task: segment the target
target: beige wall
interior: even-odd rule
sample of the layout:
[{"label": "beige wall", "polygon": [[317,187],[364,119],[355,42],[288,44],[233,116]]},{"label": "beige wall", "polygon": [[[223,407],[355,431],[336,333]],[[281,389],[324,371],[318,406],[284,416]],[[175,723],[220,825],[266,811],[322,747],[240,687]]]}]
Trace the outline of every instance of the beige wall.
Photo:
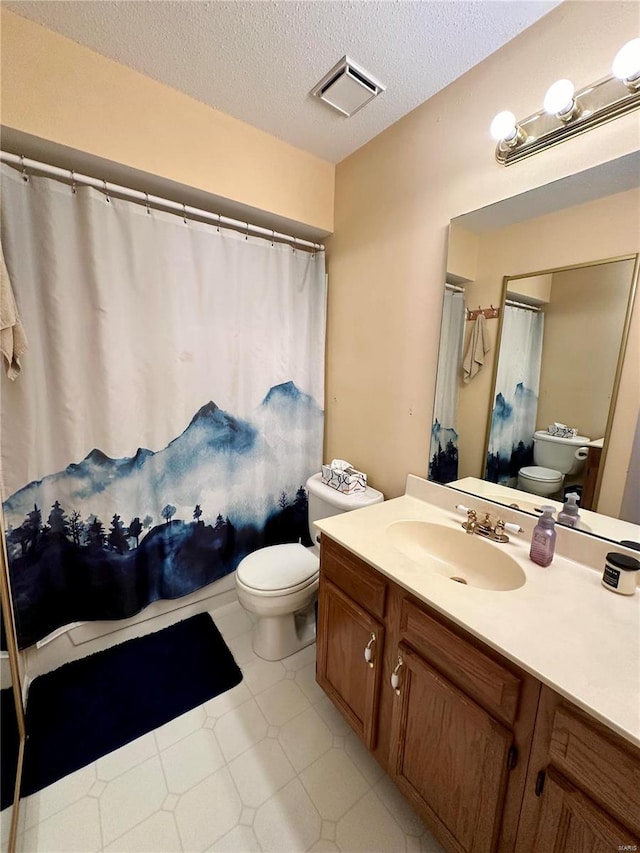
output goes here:
[{"label": "beige wall", "polygon": [[630,284],[633,278],[634,262],[630,260],[554,273],[551,303],[545,308],[544,340],[541,366],[537,429],[545,429],[550,423],[561,422],[578,429],[579,434],[595,439],[602,438],[605,433],[628,302]]},{"label": "beige wall", "polygon": [[476,278],[477,272],[479,245],[480,239],[478,235],[459,225],[452,223],[449,231],[447,265],[447,279],[457,280],[472,281]]},{"label": "beige wall", "polygon": [[508,290],[508,297],[516,301],[521,300],[527,304],[540,305],[548,303],[551,298],[552,274],[546,274],[527,277],[510,282]]},{"label": "beige wall", "polygon": [[[464,287],[468,306],[500,304],[504,276],[513,276],[630,254],[640,250],[640,190],[631,190],[481,235],[479,247],[477,277],[475,282]],[[631,451],[631,442],[640,405],[640,300],[636,300],[633,325],[629,340],[616,412],[598,509],[608,515],[617,515]],[[483,369],[469,385],[460,384],[458,425],[461,437],[459,442],[460,476],[483,476],[486,430],[492,398],[494,364],[497,353],[499,321],[487,321],[492,347]]]},{"label": "beige wall", "polygon": [[85,48],[64,37],[3,9],[1,15],[1,44],[2,52],[1,121],[7,127],[209,193],[329,232],[333,230],[334,184],[334,165],[313,156]]},{"label": "beige wall", "polygon": [[[426,474],[446,252],[447,225],[453,217],[634,151],[640,147],[637,115],[631,114],[507,168],[496,165],[488,127],[497,110],[508,108],[522,118],[539,109],[546,87],[556,79],[569,75],[578,87],[608,75],[612,56],[638,27],[637,3],[566,2],[474,69],[338,165],[336,176],[335,234],[331,239],[329,259],[330,290],[328,319],[326,457],[344,457],[369,474],[372,484],[392,497],[403,492],[406,473]],[[485,420],[477,416],[482,441]],[[500,299],[499,283],[493,299]]]}]

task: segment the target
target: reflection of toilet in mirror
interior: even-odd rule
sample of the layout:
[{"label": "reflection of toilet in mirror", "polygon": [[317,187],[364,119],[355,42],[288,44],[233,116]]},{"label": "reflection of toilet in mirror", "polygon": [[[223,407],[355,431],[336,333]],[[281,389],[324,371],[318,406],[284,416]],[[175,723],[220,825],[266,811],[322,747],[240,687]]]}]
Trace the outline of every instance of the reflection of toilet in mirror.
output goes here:
[{"label": "reflection of toilet in mirror", "polygon": [[588,444],[590,439],[584,436],[566,437],[553,436],[545,430],[535,431],[533,438],[533,455],[534,465],[521,468],[518,474],[518,488],[540,496],[551,497],[560,493],[566,477],[574,477],[580,474],[589,452]]}]

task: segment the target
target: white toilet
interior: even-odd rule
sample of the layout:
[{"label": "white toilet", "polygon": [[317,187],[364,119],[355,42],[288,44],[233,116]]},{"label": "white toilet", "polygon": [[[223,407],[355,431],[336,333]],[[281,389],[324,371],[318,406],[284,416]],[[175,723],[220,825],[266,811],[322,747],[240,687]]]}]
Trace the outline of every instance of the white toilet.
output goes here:
[{"label": "white toilet", "polygon": [[579,474],[588,455],[587,443],[591,440],[583,435],[570,438],[552,436],[545,429],[534,433],[533,442],[534,446],[533,451],[534,465],[521,468],[518,474],[518,489],[544,497],[552,497],[561,491],[566,476]]},{"label": "white toilet", "polygon": [[[250,554],[241,561],[236,571],[236,590],[242,607],[258,616],[253,631],[252,643],[255,654],[266,660],[281,660],[315,641],[315,603],[317,598],[319,571],[319,549],[317,544],[310,548],[294,543],[265,547]],[[363,491],[346,495],[322,483],[320,472],[307,480],[309,529],[312,541],[317,542],[313,521],[380,502],[385,499],[382,493],[370,487]]]}]

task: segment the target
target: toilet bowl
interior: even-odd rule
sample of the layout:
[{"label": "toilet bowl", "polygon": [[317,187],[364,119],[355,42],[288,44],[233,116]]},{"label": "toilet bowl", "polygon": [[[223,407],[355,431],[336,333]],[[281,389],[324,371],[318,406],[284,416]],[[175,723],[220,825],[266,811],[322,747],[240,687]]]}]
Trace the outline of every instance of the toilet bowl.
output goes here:
[{"label": "toilet bowl", "polygon": [[[309,548],[297,543],[287,543],[258,549],[243,559],[236,570],[236,589],[241,606],[256,616],[252,637],[252,644],[255,654],[266,660],[281,660],[315,641],[315,611],[319,582],[319,557],[317,544]],[[307,480],[309,533],[313,542],[317,539],[313,521],[383,501],[384,495],[369,486],[363,491],[346,495],[322,483],[319,472]]]},{"label": "toilet bowl", "polygon": [[564,475],[559,471],[540,466],[528,466],[521,469],[518,473],[518,489],[544,497],[551,497],[561,490],[564,480]]},{"label": "toilet bowl", "polygon": [[236,587],[240,603],[248,611],[258,616],[254,628],[252,640],[254,652],[265,660],[279,660],[292,654],[315,640],[315,611],[314,606],[318,591],[319,561],[316,553],[300,544],[281,544],[257,550],[242,560],[236,572]]}]

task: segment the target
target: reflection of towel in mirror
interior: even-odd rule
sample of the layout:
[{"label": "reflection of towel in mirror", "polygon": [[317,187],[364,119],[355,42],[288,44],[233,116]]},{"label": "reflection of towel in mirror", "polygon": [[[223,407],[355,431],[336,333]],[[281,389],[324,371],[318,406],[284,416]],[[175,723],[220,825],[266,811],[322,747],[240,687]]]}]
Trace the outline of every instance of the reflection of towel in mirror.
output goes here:
[{"label": "reflection of towel in mirror", "polygon": [[26,351],[28,345],[26,335],[19,317],[9,277],[1,247],[0,248],[0,350],[6,361],[7,377],[13,381],[21,370],[20,358]]},{"label": "reflection of towel in mirror", "polygon": [[485,317],[483,314],[478,314],[473,326],[465,355],[463,359],[463,366],[464,384],[468,383],[480,370],[484,363],[484,356],[490,350],[490,346]]}]

